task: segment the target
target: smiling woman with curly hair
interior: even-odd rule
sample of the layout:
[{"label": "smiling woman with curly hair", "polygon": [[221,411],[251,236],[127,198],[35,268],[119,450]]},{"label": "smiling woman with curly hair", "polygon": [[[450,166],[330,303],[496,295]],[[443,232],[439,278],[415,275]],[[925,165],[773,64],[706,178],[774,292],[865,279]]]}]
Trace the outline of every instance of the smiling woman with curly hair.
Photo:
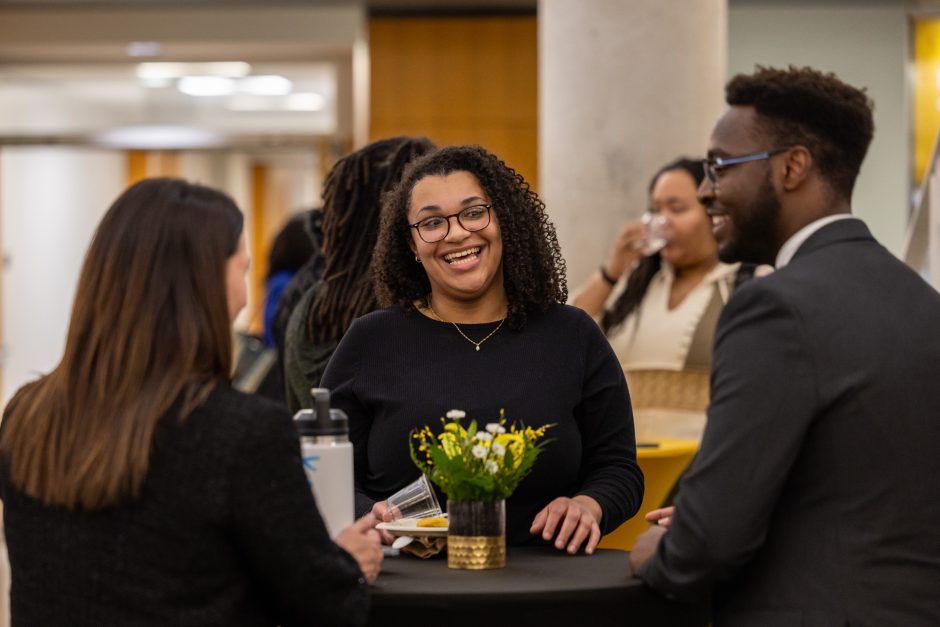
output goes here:
[{"label": "smiling woman with curly hair", "polygon": [[503,247],[503,273],[508,306],[507,327],[518,330],[524,327],[528,313],[545,310],[552,304],[565,302],[567,298],[566,269],[553,224],[549,221],[543,203],[520,175],[495,156],[476,145],[445,150],[405,171],[401,184],[389,193],[385,200],[380,235],[374,257],[373,268],[377,297],[381,305],[409,307],[432,292],[429,277],[424,268],[415,262],[415,253],[409,231],[408,207],[412,190],[418,180],[428,175],[442,175],[457,171],[472,172],[486,192],[499,225]]},{"label": "smiling woman with curly hair", "polygon": [[567,552],[593,551],[602,533],[610,532],[638,510],[644,481],[636,463],[632,413],[623,373],[609,345],[593,320],[580,310],[563,304],[567,294],[564,265],[555,231],[540,200],[521,176],[489,152],[471,145],[442,148],[413,161],[384,200],[378,242],[372,262],[374,290],[382,309],[357,319],[341,341],[321,381],[333,391],[334,405],[347,411],[354,448],[358,511],[389,519],[385,499],[419,475],[408,454],[409,432],[435,422],[450,409],[461,409],[479,423],[496,422],[502,410],[510,422],[551,423],[553,439],[507,504],[507,542],[514,545],[548,540]]}]

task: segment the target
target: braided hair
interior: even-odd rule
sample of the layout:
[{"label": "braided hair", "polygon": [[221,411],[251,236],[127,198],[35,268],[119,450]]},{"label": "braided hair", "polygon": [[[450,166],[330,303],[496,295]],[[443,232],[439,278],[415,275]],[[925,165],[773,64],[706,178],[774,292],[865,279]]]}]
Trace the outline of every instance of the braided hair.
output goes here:
[{"label": "braided hair", "polygon": [[369,269],[378,234],[381,197],[398,182],[406,165],[414,158],[432,150],[435,146],[426,138],[396,137],[374,142],[344,157],[331,170],[324,184],[323,231],[324,274],[322,285],[310,309],[307,322],[309,335],[318,343],[340,340],[354,319],[378,307]]}]

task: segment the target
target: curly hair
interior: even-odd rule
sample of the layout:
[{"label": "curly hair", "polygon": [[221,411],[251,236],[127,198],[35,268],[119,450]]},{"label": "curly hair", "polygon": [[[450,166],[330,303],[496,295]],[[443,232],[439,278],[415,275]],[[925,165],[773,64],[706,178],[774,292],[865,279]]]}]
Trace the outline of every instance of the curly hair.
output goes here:
[{"label": "curly hair", "polygon": [[545,310],[552,304],[565,302],[567,298],[566,268],[554,227],[547,216],[544,204],[521,176],[497,157],[479,146],[451,146],[439,149],[416,160],[407,167],[400,183],[384,198],[378,242],[372,264],[374,288],[380,305],[413,308],[416,301],[425,299],[432,288],[423,266],[415,262],[413,252],[409,245],[412,236],[407,217],[413,188],[425,176],[442,176],[461,170],[474,175],[490,200],[499,222],[502,240],[504,283],[508,302],[507,325],[517,331],[525,326],[528,314]]},{"label": "curly hair", "polygon": [[[657,252],[652,255],[642,257],[630,273],[624,290],[611,307],[603,312],[600,323],[603,332],[609,336],[641,303],[654,276],[660,270],[662,263],[661,254]],[[665,173],[678,170],[686,172],[693,180],[697,189],[705,177],[704,166],[701,160],[695,160],[683,157],[677,159],[659,169],[650,181],[648,190],[650,194],[661,176]]]},{"label": "curly hair", "polygon": [[323,230],[323,283],[309,311],[307,323],[309,335],[317,342],[335,341],[342,337],[354,319],[374,310],[377,306],[369,268],[379,229],[380,203],[382,196],[398,182],[407,162],[436,148],[427,138],[395,137],[374,142],[346,156],[335,164],[324,183]]},{"label": "curly hair", "polygon": [[726,103],[733,106],[753,106],[764,131],[768,133],[778,146],[799,145],[805,146],[813,156],[822,178],[828,182],[840,199],[849,200],[860,168],[873,135],[874,125],[872,114],[873,104],[864,91],[846,84],[831,73],[825,74],[808,67],[799,68],[792,66],[785,70],[757,66],[752,75],[738,74],[725,86]]}]

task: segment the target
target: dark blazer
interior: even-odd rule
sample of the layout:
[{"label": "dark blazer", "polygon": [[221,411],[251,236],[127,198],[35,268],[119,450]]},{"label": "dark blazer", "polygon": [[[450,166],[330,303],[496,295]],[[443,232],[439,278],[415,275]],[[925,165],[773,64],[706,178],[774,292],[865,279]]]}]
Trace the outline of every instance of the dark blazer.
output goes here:
[{"label": "dark blazer", "polygon": [[714,627],[759,626],[763,627],[869,625],[940,626],[940,294],[874,240],[863,222],[851,218],[823,226],[802,245],[789,265],[736,291],[723,312],[716,335],[708,423],[695,465],[681,483],[675,516],[654,557],[636,574],[654,588],[679,599],[713,595]]},{"label": "dark blazer", "polygon": [[266,399],[237,392],[220,382],[202,406],[180,422],[177,405],[160,420],[153,438],[148,472],[139,496],[103,510],[85,511],[45,505],[21,492],[9,480],[5,455],[0,458],[0,490],[12,574],[11,605],[12,625],[158,627],[356,626],[365,624],[369,608],[369,590],[354,559],[330,540],[303,473],[296,428],[286,411]]}]

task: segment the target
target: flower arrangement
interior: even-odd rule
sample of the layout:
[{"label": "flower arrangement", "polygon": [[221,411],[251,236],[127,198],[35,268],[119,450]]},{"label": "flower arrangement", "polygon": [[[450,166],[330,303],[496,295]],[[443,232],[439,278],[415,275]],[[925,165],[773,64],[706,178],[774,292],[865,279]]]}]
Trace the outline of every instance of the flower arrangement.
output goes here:
[{"label": "flower arrangement", "polygon": [[411,458],[421,471],[453,501],[493,501],[507,498],[512,494],[520,482],[531,470],[537,457],[550,440],[539,441],[551,425],[544,425],[536,429],[514,424],[507,429],[505,415],[501,409],[499,422],[487,424],[479,430],[476,421],[471,421],[466,428],[460,422],[467,414],[460,410],[452,410],[446,413],[447,420],[442,419],[443,431],[436,436],[428,426],[412,432]]}]

